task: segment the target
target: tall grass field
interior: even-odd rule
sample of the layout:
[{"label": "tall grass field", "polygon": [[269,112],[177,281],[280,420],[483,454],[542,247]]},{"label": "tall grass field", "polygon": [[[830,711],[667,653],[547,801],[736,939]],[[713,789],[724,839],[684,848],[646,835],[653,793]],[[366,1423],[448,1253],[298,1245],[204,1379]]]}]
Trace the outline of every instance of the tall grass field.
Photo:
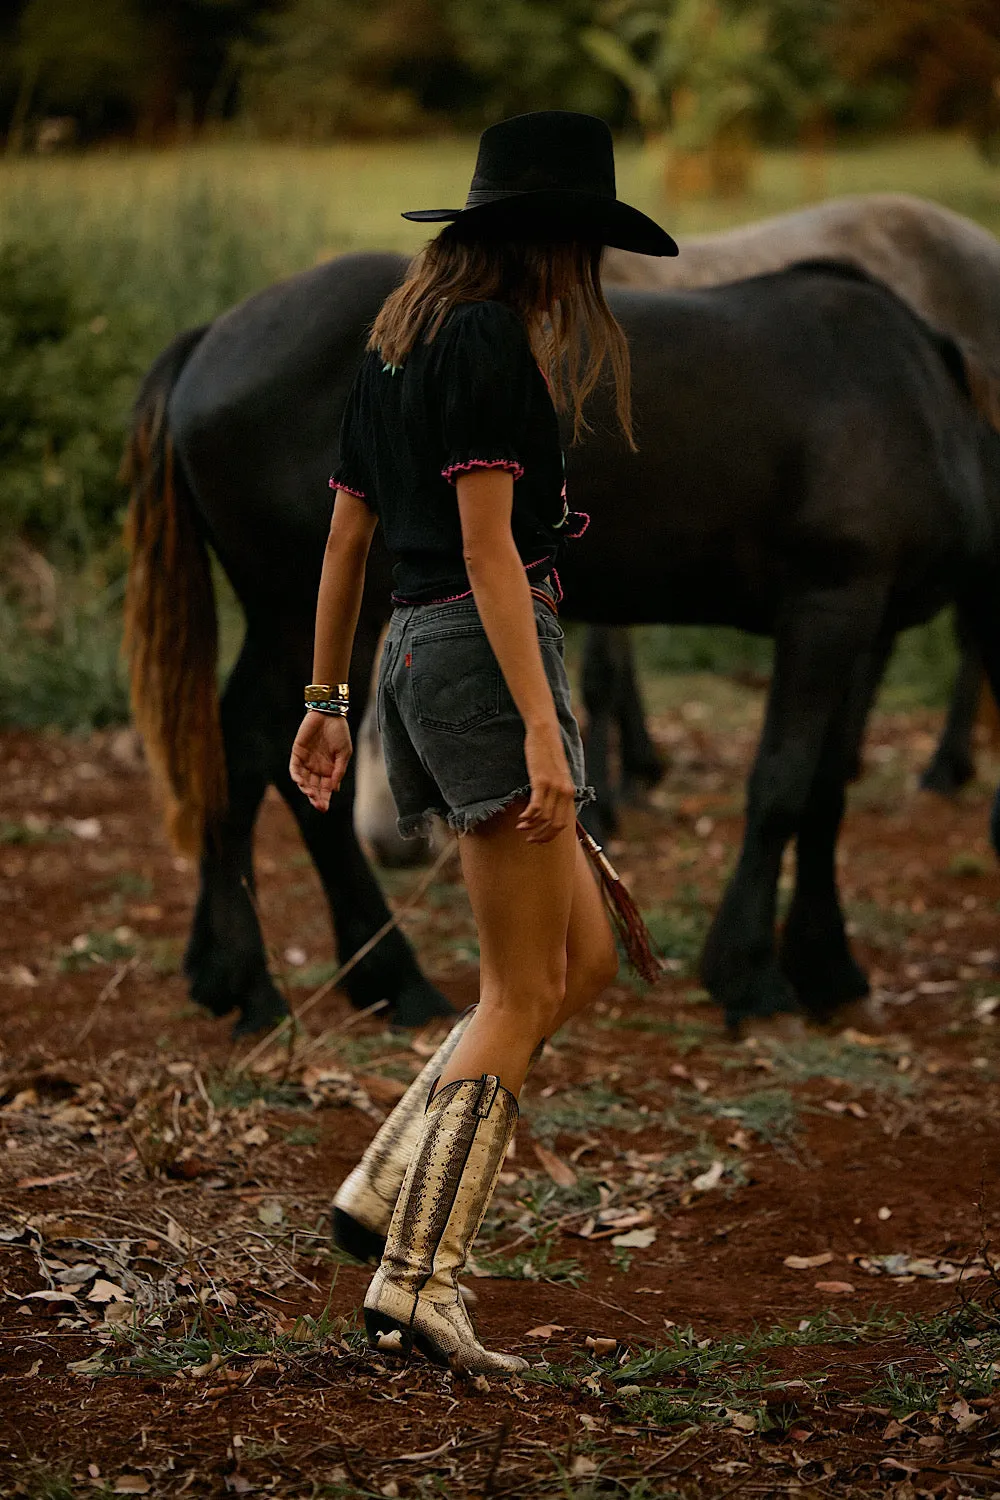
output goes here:
[{"label": "tall grass field", "polygon": [[[0,723],[82,729],[121,718],[126,710],[118,652],[122,559],[119,531],[124,499],[114,477],[132,395],[142,371],[174,332],[218,314],[270,282],[351,249],[419,249],[422,230],[399,216],[403,208],[462,202],[476,148],[468,138],[414,143],[346,143],[322,148],[231,142],[167,151],[0,160],[0,392]],[[664,196],[665,145],[620,147],[619,192],[681,235],[709,231],[790,209],[819,197],[878,190],[906,191],[937,200],[1000,234],[1000,178],[961,137],[936,136],[829,152],[820,159],[780,150],[760,154],[751,192],[740,199],[671,203]],[[729,632],[664,628],[642,633],[641,652],[648,670],[766,668],[767,647]],[[948,622],[942,620],[902,642],[887,687],[897,700],[939,704],[946,696],[955,663]],[[229,652],[239,632],[231,601],[227,604]]]}]

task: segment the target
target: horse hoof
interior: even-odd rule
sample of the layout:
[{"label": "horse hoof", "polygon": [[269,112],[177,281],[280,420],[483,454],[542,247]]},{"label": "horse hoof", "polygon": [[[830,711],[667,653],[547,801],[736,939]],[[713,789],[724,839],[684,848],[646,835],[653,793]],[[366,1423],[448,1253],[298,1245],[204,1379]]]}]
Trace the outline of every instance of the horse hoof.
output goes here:
[{"label": "horse hoof", "polygon": [[841,1032],[848,1028],[863,1035],[885,1036],[895,1029],[881,1004],[869,996],[841,1005],[819,1024],[827,1031]]},{"label": "horse hoof", "polygon": [[425,982],[402,991],[388,1013],[387,1020],[394,1026],[412,1028],[419,1027],[436,1018],[443,1017],[453,1017],[458,1013],[445,997],[429,983]]},{"label": "horse hoof", "polygon": [[232,1038],[236,1040],[249,1037],[273,1028],[289,1017],[290,1011],[284,999],[275,988],[257,996],[252,996],[241,1008],[241,1012],[232,1029]]},{"label": "horse hoof", "polygon": [[975,777],[975,768],[971,761],[941,762],[934,761],[926,769],[920,779],[919,785],[922,789],[950,799],[955,797]]},{"label": "horse hoof", "polygon": [[744,1041],[768,1041],[789,1044],[804,1040],[808,1035],[803,1015],[791,1012],[779,1012],[770,1015],[747,1017],[737,1022],[733,1029],[737,1040]]}]

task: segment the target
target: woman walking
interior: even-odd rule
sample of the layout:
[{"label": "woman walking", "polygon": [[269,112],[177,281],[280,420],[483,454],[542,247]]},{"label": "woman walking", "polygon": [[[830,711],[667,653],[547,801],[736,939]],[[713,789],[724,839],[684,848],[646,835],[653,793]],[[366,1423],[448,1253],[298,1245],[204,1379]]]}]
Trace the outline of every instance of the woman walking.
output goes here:
[{"label": "woman walking", "polygon": [[291,775],[316,808],[326,809],[351,759],[346,682],[370,542],[379,520],[394,561],[394,610],[380,668],[377,708],[389,778],[404,835],[438,813],[455,829],[482,955],[480,1001],[456,1024],[334,1198],[334,1236],[343,1249],[381,1262],[364,1301],[368,1338],[472,1371],[516,1371],[526,1362],[482,1348],[456,1284],[485,1214],[518,1119],[517,1098],[533,1055],[570,1015],[594,999],[616,974],[618,956],[598,887],[576,837],[575,812],[589,797],[579,730],[571,711],[557,612],[559,550],[587,521],[567,509],[556,408],[569,410],[576,438],[585,426],[584,405],[606,363],[611,367],[623,440],[632,445],[627,345],[600,289],[599,262],[605,244],[657,255],[676,254],[676,245],[657,224],[616,199],[611,136],[603,122],[586,115],[544,111],[503,122],[485,131],[465,209],[408,212],[414,221],[447,221],[379,312],[343,417],[334,508],[318,600],[313,682],[291,760]]}]

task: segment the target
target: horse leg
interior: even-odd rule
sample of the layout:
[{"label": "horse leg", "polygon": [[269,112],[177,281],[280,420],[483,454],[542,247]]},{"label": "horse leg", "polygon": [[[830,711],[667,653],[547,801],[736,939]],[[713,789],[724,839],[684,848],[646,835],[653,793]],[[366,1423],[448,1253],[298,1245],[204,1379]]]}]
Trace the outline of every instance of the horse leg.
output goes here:
[{"label": "horse leg", "polygon": [[856,665],[843,713],[833,716],[797,833],[795,890],[784,928],[780,962],[804,1009],[817,1020],[828,1020],[840,1006],[865,997],[870,992],[867,977],[850,952],[836,880],[836,847],[845,804],[845,785],[859,762],[865,725],[892,648],[893,638],[885,634]]},{"label": "horse leg", "polygon": [[776,632],[775,664],[763,734],[749,782],[744,839],[739,860],[705,944],[700,971],[707,988],[723,1006],[727,1023],[734,1030],[748,1018],[798,1009],[795,991],[778,963],[775,951],[776,892],[784,848],[800,827],[834,716],[844,708],[845,689],[863,652],[871,651],[883,605],[882,593],[859,587],[813,594],[800,599]]},{"label": "horse leg", "polygon": [[618,830],[617,799],[611,780],[611,734],[614,721],[618,682],[614,649],[616,629],[603,626],[588,626],[585,635],[581,672],[581,687],[587,722],[586,747],[587,776],[596,793],[596,801],[583,810],[582,821],[592,835],[601,843]]},{"label": "horse leg", "polygon": [[[960,614],[969,632],[969,640],[980,656],[988,684],[997,702],[1000,703],[1000,583],[993,569],[980,568],[973,579],[969,580],[959,602]],[[994,850],[1000,858],[1000,788],[998,788],[991,815],[990,834]]]},{"label": "horse leg", "polygon": [[622,787],[623,795],[627,800],[658,785],[664,774],[664,762],[648,731],[642,694],[635,668],[635,660],[630,633],[624,629],[618,632],[617,666],[619,677],[619,686],[616,701],[619,735]]},{"label": "horse leg", "polygon": [[269,975],[262,936],[253,901],[252,839],[255,819],[269,780],[270,760],[266,738],[262,737],[262,707],[260,693],[262,659],[252,632],[248,630],[241,654],[222,695],[220,708],[228,781],[228,804],[219,828],[206,840],[201,861],[200,887],[183,966],[193,1000],[221,1017],[236,1007],[241,1011],[233,1033],[241,1036],[273,1025],[287,1014],[287,1004]]},{"label": "horse leg", "polygon": [[956,634],[961,653],[959,668],[953,688],[946,719],[935,754],[921,777],[921,787],[946,796],[953,796],[974,777],[975,769],[971,746],[973,731],[984,680],[982,663],[960,611],[956,618]]}]

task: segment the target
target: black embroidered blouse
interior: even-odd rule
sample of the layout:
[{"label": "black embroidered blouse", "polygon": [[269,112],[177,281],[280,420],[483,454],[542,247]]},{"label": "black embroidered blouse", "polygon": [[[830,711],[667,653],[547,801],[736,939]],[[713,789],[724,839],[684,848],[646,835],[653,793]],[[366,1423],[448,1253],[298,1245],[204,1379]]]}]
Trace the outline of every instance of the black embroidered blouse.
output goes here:
[{"label": "black embroidered blouse", "polygon": [[374,350],[366,354],[349,395],[341,426],[338,466],[330,484],[365,500],[378,514],[393,559],[396,602],[423,603],[459,597],[469,592],[454,484],[459,473],[477,468],[503,468],[515,477],[511,532],[530,579],[538,581],[551,572],[563,537],[581,534],[587,519],[566,509],[563,457],[555,409],[519,317],[506,304],[490,301],[456,305],[430,343],[417,342],[402,367],[388,367]]}]

